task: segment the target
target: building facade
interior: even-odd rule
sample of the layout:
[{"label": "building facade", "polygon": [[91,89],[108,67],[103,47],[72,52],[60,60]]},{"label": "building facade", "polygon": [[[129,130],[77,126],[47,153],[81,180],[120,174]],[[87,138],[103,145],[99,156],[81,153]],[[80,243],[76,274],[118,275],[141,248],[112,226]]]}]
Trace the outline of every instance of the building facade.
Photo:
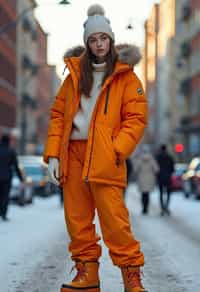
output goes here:
[{"label": "building facade", "polygon": [[[151,143],[153,137],[155,146],[161,143],[165,143],[171,146],[174,151],[176,144],[182,144],[184,149],[181,158],[188,160],[195,155],[199,155],[200,149],[200,52],[200,0],[163,0],[156,6],[154,6],[150,15],[145,24],[145,33],[146,37],[145,46],[145,84],[149,102],[149,138]],[[157,29],[154,28],[157,23]]]},{"label": "building facade", "polygon": [[183,0],[184,1],[177,1],[176,18],[176,42],[178,47],[177,52],[177,63],[176,70],[178,78],[177,91],[177,95],[181,103],[182,109],[177,122],[178,124],[177,132],[185,147],[185,155],[190,158],[195,155],[199,155],[200,149],[200,1],[196,0],[191,0],[187,1]]},{"label": "building facade", "polygon": [[158,48],[157,55],[157,77],[156,81],[157,85],[157,102],[156,106],[157,114],[157,127],[156,134],[157,132],[156,140],[158,145],[163,143],[172,145],[173,141],[171,133],[172,133],[171,124],[171,111],[174,97],[173,96],[173,87],[172,79],[173,69],[173,55],[172,44],[171,42],[175,34],[175,0],[162,0],[159,5],[159,18],[157,44]]},{"label": "building facade", "polygon": [[0,78],[0,136],[3,132],[14,134],[15,130],[16,120],[17,103],[16,82],[16,22],[15,24],[16,16],[16,1],[12,0],[4,1],[0,0],[1,13],[0,22]]},{"label": "building facade", "polygon": [[19,152],[24,155],[32,146],[35,142],[36,136],[36,122],[34,117],[34,113],[37,107],[36,92],[36,85],[37,63],[37,29],[36,22],[33,11],[36,5],[35,1],[31,0],[17,0],[17,14],[21,16],[17,26],[17,89],[18,99],[17,122],[17,126],[19,134]]},{"label": "building facade", "polygon": [[149,102],[149,111],[150,137],[155,149],[161,144],[167,144],[172,151],[174,150],[176,144],[181,142],[177,129],[183,106],[180,103],[181,98],[177,93],[179,74],[177,71],[177,65],[178,43],[176,36],[177,32],[176,28],[177,24],[177,7],[179,0],[163,0],[158,4],[154,5],[151,13],[145,24],[145,28],[146,42],[145,41],[146,61],[145,71],[146,79],[146,85]]},{"label": "building facade", "polygon": [[38,64],[37,79],[37,109],[35,113],[37,136],[35,143],[36,143],[36,150],[39,154],[43,150],[43,146],[46,139],[47,130],[49,121],[49,112],[50,106],[58,88],[60,84],[58,76],[57,77],[55,66],[49,65],[47,63],[47,35],[42,28],[38,22],[37,25],[37,34],[38,38],[37,45],[37,60]]},{"label": "building facade", "polygon": [[155,4],[153,7],[148,20],[146,20],[144,28],[145,28],[145,36],[144,59],[144,63],[143,67],[144,71],[144,82],[146,94],[148,98],[148,127],[146,131],[146,137],[148,144],[154,145],[155,139],[155,135],[157,127],[158,113],[157,109],[158,105],[157,85],[157,65],[158,43],[157,39],[158,35],[159,5]]}]

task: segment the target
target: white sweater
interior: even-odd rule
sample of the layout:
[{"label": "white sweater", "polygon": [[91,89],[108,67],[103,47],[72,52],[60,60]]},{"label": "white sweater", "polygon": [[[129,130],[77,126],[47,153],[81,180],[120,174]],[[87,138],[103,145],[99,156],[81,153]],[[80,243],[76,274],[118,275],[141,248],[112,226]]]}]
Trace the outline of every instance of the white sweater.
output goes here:
[{"label": "white sweater", "polygon": [[100,92],[102,83],[102,79],[104,75],[106,64],[107,63],[103,63],[101,64],[93,64],[94,69],[93,74],[93,85],[91,90],[90,97],[86,97],[86,96],[82,94],[81,96],[80,105],[79,109],[74,118],[73,123],[75,127],[73,129],[71,133],[70,139],[73,140],[87,140],[88,138],[88,132],[91,118],[97,99]]}]

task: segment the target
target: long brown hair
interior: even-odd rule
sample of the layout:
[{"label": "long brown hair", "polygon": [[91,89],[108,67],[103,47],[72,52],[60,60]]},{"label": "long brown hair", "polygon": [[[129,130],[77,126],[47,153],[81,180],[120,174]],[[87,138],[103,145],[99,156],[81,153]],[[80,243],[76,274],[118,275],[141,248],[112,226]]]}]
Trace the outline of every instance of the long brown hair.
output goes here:
[{"label": "long brown hair", "polygon": [[[93,71],[92,62],[95,62],[96,60],[95,56],[92,53],[88,45],[87,45],[86,49],[84,53],[81,58],[80,67],[80,73],[79,88],[81,95],[82,93],[86,96],[89,97],[92,86],[93,80]],[[106,79],[109,75],[111,75],[114,70],[115,64],[117,60],[118,56],[117,52],[115,48],[114,43],[111,39],[110,42],[110,49],[105,61],[106,61],[106,69],[105,74],[103,78],[102,85]]]}]

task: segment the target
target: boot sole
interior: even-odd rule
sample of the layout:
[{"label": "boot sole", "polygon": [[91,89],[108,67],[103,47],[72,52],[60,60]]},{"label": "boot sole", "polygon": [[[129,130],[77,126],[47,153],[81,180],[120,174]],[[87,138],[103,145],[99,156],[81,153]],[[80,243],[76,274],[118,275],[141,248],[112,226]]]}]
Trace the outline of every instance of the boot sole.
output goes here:
[{"label": "boot sole", "polygon": [[79,288],[65,285],[62,285],[60,292],[78,292],[82,291],[87,292],[100,292],[100,290],[99,286],[91,287],[84,287],[80,288],[82,287]]}]

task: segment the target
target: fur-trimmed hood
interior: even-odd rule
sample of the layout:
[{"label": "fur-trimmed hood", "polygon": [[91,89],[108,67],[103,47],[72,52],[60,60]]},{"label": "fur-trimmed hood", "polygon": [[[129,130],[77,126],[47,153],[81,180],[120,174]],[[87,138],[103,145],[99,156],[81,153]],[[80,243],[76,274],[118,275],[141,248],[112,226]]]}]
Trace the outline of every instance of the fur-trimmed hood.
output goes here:
[{"label": "fur-trimmed hood", "polygon": [[[140,59],[141,59],[141,55],[138,47],[134,45],[126,44],[118,44],[120,45],[116,45],[116,47],[118,54],[118,60],[119,62],[127,64],[131,66],[134,66],[139,63]],[[72,57],[80,57],[83,52],[84,52],[85,48],[82,46],[76,46],[66,51],[64,58],[65,59]]]}]

